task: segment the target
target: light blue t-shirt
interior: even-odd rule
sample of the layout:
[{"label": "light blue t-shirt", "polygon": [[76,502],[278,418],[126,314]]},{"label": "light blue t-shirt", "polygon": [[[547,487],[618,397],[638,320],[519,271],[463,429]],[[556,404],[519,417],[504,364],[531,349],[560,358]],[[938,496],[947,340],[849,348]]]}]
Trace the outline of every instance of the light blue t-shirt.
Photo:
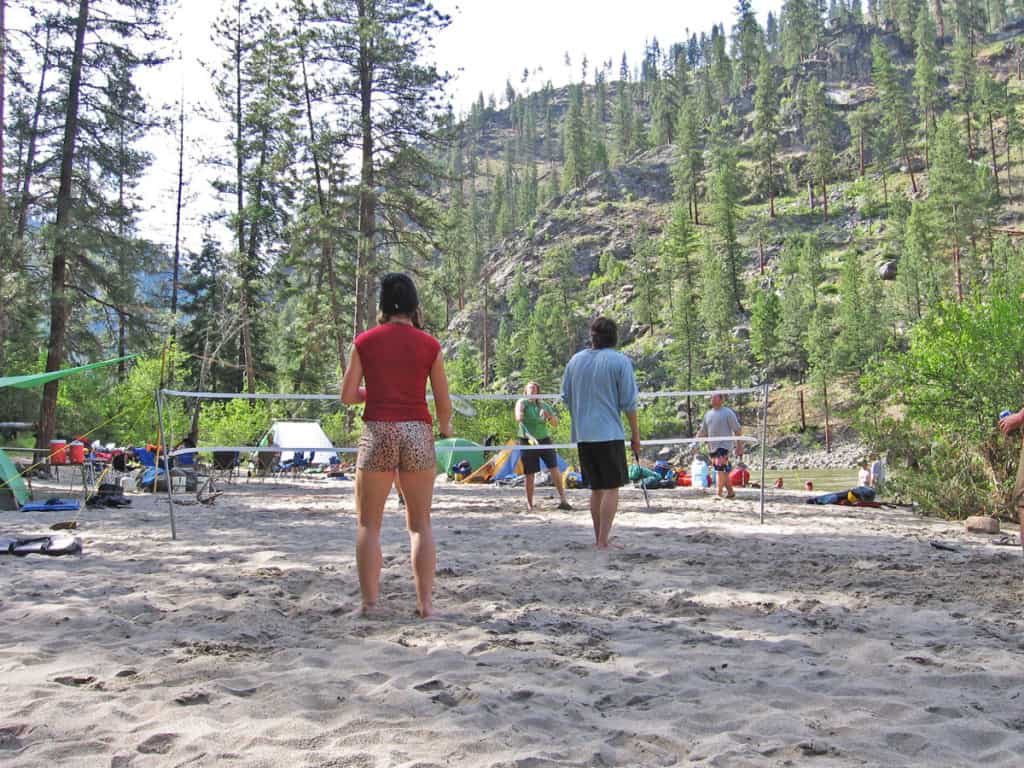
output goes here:
[{"label": "light blue t-shirt", "polygon": [[572,440],[576,442],[601,442],[625,439],[620,412],[636,412],[639,394],[631,360],[613,348],[587,349],[577,353],[567,364],[562,383],[562,398],[571,413]]}]

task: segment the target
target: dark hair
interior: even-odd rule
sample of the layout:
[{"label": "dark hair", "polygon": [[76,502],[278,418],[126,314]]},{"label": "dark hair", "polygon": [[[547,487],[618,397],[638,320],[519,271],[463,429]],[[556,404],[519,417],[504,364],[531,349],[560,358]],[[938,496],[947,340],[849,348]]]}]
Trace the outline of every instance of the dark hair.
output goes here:
[{"label": "dark hair", "polygon": [[412,318],[416,315],[419,304],[418,294],[413,280],[407,275],[403,273],[387,273],[381,277],[379,308],[381,316],[386,319],[393,315],[406,315]]},{"label": "dark hair", "polygon": [[617,327],[614,321],[606,317],[600,316],[593,320],[590,326],[591,345],[595,349],[611,348],[617,346]]}]

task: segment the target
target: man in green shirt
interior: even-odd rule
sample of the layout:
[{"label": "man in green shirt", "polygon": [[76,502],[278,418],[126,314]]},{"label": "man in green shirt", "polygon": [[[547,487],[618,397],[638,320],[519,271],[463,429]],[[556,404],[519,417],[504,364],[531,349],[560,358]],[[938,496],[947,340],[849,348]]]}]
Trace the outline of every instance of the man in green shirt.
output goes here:
[{"label": "man in green shirt", "polygon": [[[526,397],[518,400],[515,405],[515,417],[518,425],[517,435],[520,445],[549,445],[553,442],[550,437],[549,427],[557,427],[558,419],[554,411],[550,406],[539,399],[540,387],[536,382],[531,382],[526,385],[525,391]],[[571,510],[565,494],[563,479],[558,464],[557,454],[554,448],[521,450],[521,459],[525,476],[525,485],[528,510],[533,512],[534,504],[535,474],[539,471],[542,460],[560,497],[559,510]]]}]

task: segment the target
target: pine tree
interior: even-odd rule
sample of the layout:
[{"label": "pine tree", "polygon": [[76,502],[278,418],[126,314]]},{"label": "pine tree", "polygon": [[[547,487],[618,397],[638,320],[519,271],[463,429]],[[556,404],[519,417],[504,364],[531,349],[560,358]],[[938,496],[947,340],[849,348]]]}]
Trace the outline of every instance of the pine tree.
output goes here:
[{"label": "pine tree", "polygon": [[953,80],[956,86],[956,102],[964,115],[967,134],[967,144],[969,153],[973,153],[974,142],[973,137],[972,117],[975,99],[976,75],[976,65],[970,45],[967,39],[961,37],[954,43],[952,55],[953,69]]},{"label": "pine tree", "polygon": [[707,333],[705,350],[711,381],[716,384],[733,382],[736,363],[734,327],[738,319],[731,281],[727,270],[722,268],[721,260],[716,256],[715,249],[710,238],[705,238],[704,249],[700,275],[699,312],[700,321]]},{"label": "pine tree", "polygon": [[824,440],[826,452],[831,452],[831,435],[829,385],[835,379],[836,369],[833,354],[833,337],[830,312],[827,304],[818,304],[812,313],[806,339],[806,350],[808,362],[809,377],[820,395],[823,406],[825,422]]},{"label": "pine tree", "polygon": [[756,153],[760,166],[761,189],[768,195],[770,216],[775,218],[775,163],[778,145],[779,128],[778,123],[778,96],[773,67],[768,57],[764,57],[760,64],[754,101],[755,114],[754,123]]},{"label": "pine tree", "polygon": [[713,150],[711,176],[709,181],[710,215],[715,234],[715,244],[719,251],[718,268],[723,267],[728,277],[730,298],[739,314],[743,312],[743,296],[740,278],[740,264],[741,254],[738,240],[740,180],[735,150],[728,144],[726,137],[718,137]]},{"label": "pine tree", "polygon": [[961,261],[962,248],[972,235],[977,203],[975,193],[977,179],[955,120],[950,113],[946,113],[939,121],[934,141],[932,164],[929,180],[929,204],[934,208],[952,252],[955,296],[961,302],[964,297],[964,285]]},{"label": "pine tree", "polygon": [[824,221],[828,219],[828,182],[833,172],[834,158],[832,116],[827,103],[822,85],[818,81],[813,81],[807,86],[805,116],[811,151],[808,161],[808,170],[811,180],[819,182],[821,189]]},{"label": "pine tree", "polygon": [[[63,138],[56,153],[59,170],[55,200],[50,268],[49,319],[45,372],[60,370],[65,360],[69,324],[73,307],[71,293],[74,287],[69,281],[69,272],[85,243],[81,239],[88,231],[88,217],[82,209],[83,198],[76,186],[88,171],[81,165],[83,150],[97,129],[94,118],[112,108],[96,91],[98,84],[107,77],[112,63],[120,62],[130,74],[139,67],[157,60],[154,48],[160,41],[159,17],[160,3],[154,0],[79,0],[55,11],[59,33],[71,36],[71,45],[61,51],[67,78],[61,85],[60,109],[63,117]],[[55,430],[58,381],[51,381],[44,386],[36,433],[37,447],[46,447]],[[123,31],[98,44],[109,27],[119,28]],[[131,43],[139,44],[142,51],[131,51]]]},{"label": "pine tree", "polygon": [[582,109],[580,89],[572,88],[569,105],[563,125],[563,144],[565,152],[565,160],[562,179],[564,190],[582,187],[590,171],[590,162],[587,132]]},{"label": "pine tree", "polygon": [[642,231],[634,243],[633,269],[634,273],[634,313],[637,320],[648,326],[652,331],[656,328],[659,307],[661,302],[661,293],[657,244]]},{"label": "pine tree", "polygon": [[627,69],[626,76],[618,84],[616,96],[615,125],[616,151],[617,164],[621,164],[633,154],[635,137],[634,135],[635,121]]},{"label": "pine tree", "polygon": [[684,190],[694,223],[699,223],[698,192],[703,166],[703,152],[700,123],[696,108],[695,99],[687,99],[681,106],[677,126],[677,160],[673,171],[676,190]]},{"label": "pine tree", "polygon": [[911,322],[921,321],[927,308],[939,300],[941,280],[934,255],[937,250],[934,224],[931,219],[929,206],[919,201],[914,201],[905,228],[896,280],[903,316]]},{"label": "pine tree", "polygon": [[922,121],[925,146],[926,165],[928,164],[930,140],[933,134],[941,101],[938,78],[939,53],[936,43],[936,29],[926,6],[922,5],[918,16],[915,39],[916,43],[916,54],[913,87]]},{"label": "pine tree", "polygon": [[817,35],[815,17],[818,12],[814,0],[785,0],[780,13],[781,30],[780,35],[783,63],[788,70],[797,69],[814,48]]},{"label": "pine tree", "polygon": [[[688,391],[693,389],[699,374],[699,361],[701,357],[701,331],[697,293],[698,274],[693,256],[698,246],[697,234],[690,220],[690,213],[684,189],[677,188],[670,221],[661,240],[661,268],[663,283],[667,286],[666,319],[672,338],[668,351],[668,358],[675,372],[681,373],[683,388]],[[689,434],[694,434],[693,403],[687,398],[687,413]]]},{"label": "pine tree", "polygon": [[735,11],[737,19],[733,31],[733,35],[737,52],[737,63],[744,87],[749,87],[758,71],[764,48],[764,42],[761,29],[752,8],[752,0],[737,0]]},{"label": "pine tree", "polygon": [[903,85],[883,43],[876,37],[872,42],[872,75],[879,92],[882,119],[897,142],[910,176],[913,193],[917,194],[918,190],[911,159],[909,145],[912,117],[906,89]]},{"label": "pine tree", "polygon": [[996,150],[996,121],[1001,118],[1006,102],[1006,89],[989,74],[985,73],[977,81],[977,114],[979,125],[986,127],[988,135],[990,160],[995,193],[999,195],[998,156]]},{"label": "pine tree", "polygon": [[782,313],[781,302],[775,290],[763,290],[758,293],[754,300],[751,313],[751,329],[750,334],[751,350],[754,357],[760,364],[770,367],[776,364],[780,341],[778,336]]}]

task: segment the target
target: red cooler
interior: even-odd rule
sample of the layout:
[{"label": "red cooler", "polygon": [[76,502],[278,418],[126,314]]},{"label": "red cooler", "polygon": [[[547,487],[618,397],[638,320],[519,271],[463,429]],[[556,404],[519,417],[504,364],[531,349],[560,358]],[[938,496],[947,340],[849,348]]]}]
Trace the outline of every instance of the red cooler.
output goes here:
[{"label": "red cooler", "polygon": [[50,441],[49,445],[50,455],[50,463],[54,465],[62,465],[67,463],[67,445],[65,440],[59,440],[55,439]]},{"label": "red cooler", "polygon": [[85,448],[84,444],[78,441],[73,441],[68,447],[69,459],[69,463],[75,465],[82,465],[85,461]]}]

